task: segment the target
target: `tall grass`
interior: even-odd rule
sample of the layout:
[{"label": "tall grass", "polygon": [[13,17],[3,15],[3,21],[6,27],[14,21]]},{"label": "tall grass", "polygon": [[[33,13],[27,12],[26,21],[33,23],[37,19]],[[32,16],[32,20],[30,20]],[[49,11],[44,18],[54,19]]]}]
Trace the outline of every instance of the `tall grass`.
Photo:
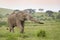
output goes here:
[{"label": "tall grass", "polygon": [[[52,21],[50,22],[45,22],[45,24],[41,25],[43,24],[30,23],[32,24],[29,23],[25,24],[25,30],[24,28],[25,32],[26,33],[22,34],[20,33],[20,29],[16,27],[15,28],[15,32],[14,33],[10,32],[7,30],[5,29],[8,27],[0,27],[0,40],[60,40],[60,22],[57,22],[53,21],[55,22]],[[27,25],[28,25],[28,26],[27,27]],[[30,25],[32,26],[29,26]]]}]

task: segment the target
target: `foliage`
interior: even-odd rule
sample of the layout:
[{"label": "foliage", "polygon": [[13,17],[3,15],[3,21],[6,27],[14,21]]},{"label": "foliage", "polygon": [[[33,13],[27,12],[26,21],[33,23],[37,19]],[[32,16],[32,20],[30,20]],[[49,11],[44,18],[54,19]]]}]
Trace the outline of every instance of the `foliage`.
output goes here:
[{"label": "foliage", "polygon": [[35,9],[26,9],[23,11],[26,11],[28,13],[35,13]]},{"label": "foliage", "polygon": [[60,14],[58,14],[56,18],[56,19],[60,19]]},{"label": "foliage", "polygon": [[44,9],[40,9],[42,8],[38,9],[40,11],[44,11]]},{"label": "foliage", "polygon": [[53,13],[53,11],[49,10],[47,10],[46,13],[47,13],[49,17],[51,17]]},{"label": "foliage", "polygon": [[60,10],[58,11],[59,13],[60,11]]},{"label": "foliage", "polygon": [[38,37],[46,37],[46,32],[44,30],[40,30],[37,34]]},{"label": "foliage", "polygon": [[0,27],[5,26],[7,26],[7,22],[5,21],[0,21]]},{"label": "foliage", "polygon": [[0,19],[2,19],[4,17],[3,14],[0,14]]}]

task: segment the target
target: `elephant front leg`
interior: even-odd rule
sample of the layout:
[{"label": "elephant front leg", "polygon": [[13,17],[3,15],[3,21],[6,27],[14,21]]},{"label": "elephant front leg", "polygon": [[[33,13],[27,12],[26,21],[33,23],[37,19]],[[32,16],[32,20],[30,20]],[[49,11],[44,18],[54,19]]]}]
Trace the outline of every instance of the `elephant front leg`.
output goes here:
[{"label": "elephant front leg", "polygon": [[20,24],[21,32],[22,33],[24,33],[24,21],[21,21],[21,26]]},{"label": "elephant front leg", "polygon": [[20,33],[24,33],[24,28],[21,24],[20,29],[21,29]]}]

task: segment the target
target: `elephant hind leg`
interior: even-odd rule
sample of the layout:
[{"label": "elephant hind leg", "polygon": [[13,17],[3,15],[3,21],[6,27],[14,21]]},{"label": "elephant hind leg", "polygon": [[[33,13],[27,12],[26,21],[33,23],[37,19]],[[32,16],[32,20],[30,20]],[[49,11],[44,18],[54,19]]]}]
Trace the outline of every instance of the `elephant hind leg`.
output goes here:
[{"label": "elephant hind leg", "polygon": [[18,28],[19,26],[20,29],[20,33],[24,33],[24,21],[19,21],[19,19],[16,23]]},{"label": "elephant hind leg", "polygon": [[14,27],[16,26],[11,26],[10,28],[10,32],[14,32]]}]

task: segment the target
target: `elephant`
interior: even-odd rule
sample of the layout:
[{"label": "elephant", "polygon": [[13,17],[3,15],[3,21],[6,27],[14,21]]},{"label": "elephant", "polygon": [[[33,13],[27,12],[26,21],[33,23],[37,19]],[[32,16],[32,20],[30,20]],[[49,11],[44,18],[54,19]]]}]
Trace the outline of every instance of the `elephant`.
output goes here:
[{"label": "elephant", "polygon": [[40,24],[44,24],[45,23],[41,22],[37,19],[36,19],[32,16],[30,16],[32,15],[25,12],[26,11],[15,10],[8,16],[8,20],[9,30],[10,32],[14,32],[14,27],[16,26],[20,28],[20,32],[23,33],[24,33],[24,24],[26,20],[30,20]]}]

